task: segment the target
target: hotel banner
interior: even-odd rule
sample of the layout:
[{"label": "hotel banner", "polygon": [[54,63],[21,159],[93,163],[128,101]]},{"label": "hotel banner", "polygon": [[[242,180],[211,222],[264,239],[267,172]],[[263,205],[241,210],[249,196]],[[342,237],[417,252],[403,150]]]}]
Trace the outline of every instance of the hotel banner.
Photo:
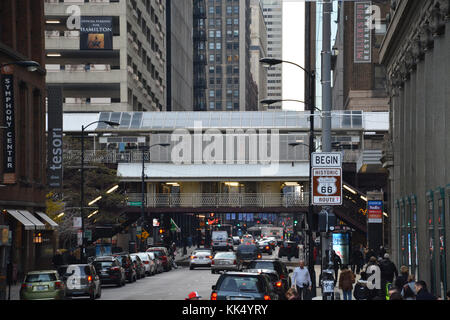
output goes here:
[{"label": "hotel banner", "polygon": [[80,50],[113,50],[113,34],[112,17],[94,16],[82,16],[80,23]]}]

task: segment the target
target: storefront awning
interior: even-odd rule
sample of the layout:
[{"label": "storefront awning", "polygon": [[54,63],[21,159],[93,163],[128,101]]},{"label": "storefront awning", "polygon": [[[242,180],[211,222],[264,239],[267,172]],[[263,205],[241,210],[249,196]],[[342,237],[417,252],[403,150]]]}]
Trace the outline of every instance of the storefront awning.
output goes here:
[{"label": "storefront awning", "polygon": [[49,216],[44,213],[40,212],[36,212],[45,222],[49,223],[52,229],[56,229],[54,228],[58,227],[58,224],[52,220]]},{"label": "storefront awning", "polygon": [[35,230],[35,224],[30,221],[27,219],[21,214],[16,210],[7,210],[9,214],[15,218],[17,220],[24,225],[24,229],[27,230]]},{"label": "storefront awning", "polygon": [[27,219],[32,222],[35,226],[36,230],[45,230],[45,225],[40,221],[32,214],[28,211],[24,210],[19,210],[17,211],[21,214]]}]

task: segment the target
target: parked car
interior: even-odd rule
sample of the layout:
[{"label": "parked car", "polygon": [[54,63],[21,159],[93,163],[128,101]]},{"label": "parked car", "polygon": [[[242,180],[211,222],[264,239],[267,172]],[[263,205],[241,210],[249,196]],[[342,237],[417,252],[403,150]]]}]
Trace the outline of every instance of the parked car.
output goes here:
[{"label": "parked car", "polygon": [[270,279],[268,275],[261,273],[235,272],[226,272],[220,276],[216,284],[212,286],[211,300],[278,300],[278,296],[273,287]]},{"label": "parked car", "polygon": [[152,259],[155,265],[155,270],[156,274],[164,272],[164,268],[163,266],[162,259],[158,258],[155,252],[147,252],[148,255],[149,253],[150,259]]},{"label": "parked car", "polygon": [[134,254],[130,254],[131,259],[135,267],[137,276],[137,279],[140,279],[145,278],[145,268],[144,264],[138,255]]},{"label": "parked car", "polygon": [[296,242],[292,241],[284,241],[280,246],[278,254],[278,257],[281,258],[285,256],[289,257],[287,258],[289,259],[292,257],[298,258],[299,256],[298,244]]},{"label": "parked car", "polygon": [[192,270],[197,267],[211,267],[212,257],[213,259],[212,253],[209,251],[194,251],[191,256],[190,259],[190,270]]},{"label": "parked car", "polygon": [[132,260],[130,255],[126,253],[118,253],[113,255],[115,257],[119,260],[119,262],[125,270],[126,279],[127,279],[129,283],[137,281],[137,276],[136,267]]},{"label": "parked car", "polygon": [[101,283],[100,278],[92,264],[78,264],[74,265],[68,265],[65,271],[63,278],[65,284],[66,292],[66,297],[72,297],[89,296],[91,300],[101,297]]},{"label": "parked car", "polygon": [[284,287],[283,284],[282,280],[280,279],[279,275],[275,270],[267,269],[248,269],[244,272],[253,273],[261,273],[267,275],[270,279],[273,288],[275,292],[278,296],[279,300],[286,300],[286,293],[289,288]]},{"label": "parked car", "polygon": [[147,276],[153,275],[156,273],[155,269],[156,267],[154,262],[150,258],[147,252],[140,252],[135,254],[140,257],[140,258],[144,265],[145,273]]},{"label": "parked car", "polygon": [[20,300],[61,300],[65,298],[65,287],[63,281],[56,270],[48,270],[46,271],[33,271],[26,274],[20,290]]},{"label": "parked car", "polygon": [[239,236],[234,236],[232,237],[233,241],[233,245],[238,245],[242,242],[241,241]]},{"label": "parked car", "polygon": [[172,257],[169,254],[167,248],[163,247],[151,247],[147,249],[147,252],[153,252],[160,258],[161,258],[163,265],[165,271],[169,271],[172,269],[173,261]]},{"label": "parked car", "polygon": [[237,258],[245,264],[247,264],[253,260],[260,259],[262,258],[262,255],[259,249],[256,245],[248,245],[242,244],[240,245],[239,245],[236,251]]},{"label": "parked car", "polygon": [[237,271],[241,271],[243,267],[241,261],[237,257],[236,253],[232,252],[217,252],[211,262],[211,273],[215,274],[216,273],[220,271],[228,270]]},{"label": "parked car", "polygon": [[289,276],[289,272],[285,264],[281,261],[277,259],[265,259],[263,260],[257,260],[251,261],[247,267],[249,269],[268,269],[276,271],[279,277],[279,281],[281,281],[281,286],[277,284],[275,286],[276,288],[280,288],[286,291],[291,287],[291,277]]},{"label": "parked car", "polygon": [[122,266],[117,258],[110,256],[102,256],[97,258],[92,262],[99,276],[102,285],[107,284],[115,284],[120,287],[125,285],[126,283],[125,269]]},{"label": "parked car", "polygon": [[257,242],[257,244],[259,248],[262,253],[269,253],[267,254],[272,255],[273,250],[271,245],[268,240],[261,240]]}]

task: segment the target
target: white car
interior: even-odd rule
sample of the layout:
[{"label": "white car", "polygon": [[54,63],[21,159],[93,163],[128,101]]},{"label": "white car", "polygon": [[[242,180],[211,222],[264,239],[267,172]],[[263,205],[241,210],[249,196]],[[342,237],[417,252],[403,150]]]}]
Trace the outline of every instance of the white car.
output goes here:
[{"label": "white car", "polygon": [[145,272],[146,275],[152,275],[155,273],[154,270],[155,268],[153,260],[149,257],[148,253],[144,252],[138,252],[140,253],[130,254],[133,255],[137,255],[141,259],[144,264]]},{"label": "white car", "polygon": [[194,251],[191,256],[190,263],[190,270],[192,270],[197,267],[209,267],[211,266],[212,258],[212,253],[209,251]]}]

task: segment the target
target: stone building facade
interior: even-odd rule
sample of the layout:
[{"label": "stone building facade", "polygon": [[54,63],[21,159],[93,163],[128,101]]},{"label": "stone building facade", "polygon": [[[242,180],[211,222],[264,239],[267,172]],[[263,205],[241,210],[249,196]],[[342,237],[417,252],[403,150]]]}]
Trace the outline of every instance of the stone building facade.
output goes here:
[{"label": "stone building facade", "polygon": [[450,93],[449,79],[450,69],[450,0],[421,1],[401,0],[403,1],[391,1],[391,11],[388,17],[389,26],[380,50],[380,61],[387,69],[387,87],[390,99],[390,133],[386,143],[383,161],[385,167],[389,169],[392,251],[392,258],[399,266],[407,264],[418,278],[427,282],[430,291],[444,298],[450,286],[450,254],[448,242],[450,235]]}]

